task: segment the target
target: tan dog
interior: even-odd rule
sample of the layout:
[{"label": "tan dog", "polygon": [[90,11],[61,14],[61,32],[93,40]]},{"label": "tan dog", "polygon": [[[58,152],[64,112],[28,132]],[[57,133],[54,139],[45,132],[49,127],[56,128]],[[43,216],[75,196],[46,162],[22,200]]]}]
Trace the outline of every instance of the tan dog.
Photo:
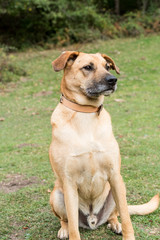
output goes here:
[{"label": "tan dog", "polygon": [[[62,98],[52,115],[51,122],[53,130],[52,133],[52,141],[49,152],[51,165],[56,176],[55,186],[50,197],[50,204],[55,215],[60,219],[61,225],[58,235],[59,239],[68,238],[71,240],[80,240],[79,227],[83,227],[93,229],[104,223],[108,223],[109,227],[118,234],[123,233],[123,240],[134,240],[135,238],[129,214],[147,214],[153,211],[158,207],[159,201],[158,194],[146,204],[135,206],[127,206],[125,186],[120,171],[121,160],[119,148],[112,131],[110,115],[106,112],[102,106],[105,95],[109,95],[115,91],[117,79],[108,70],[113,69],[119,74],[119,69],[111,58],[103,54],[88,54],[71,51],[65,52],[52,63],[55,71],[64,70],[64,75],[62,79],[61,86]],[[117,218],[118,214],[120,215],[122,227]]]}]

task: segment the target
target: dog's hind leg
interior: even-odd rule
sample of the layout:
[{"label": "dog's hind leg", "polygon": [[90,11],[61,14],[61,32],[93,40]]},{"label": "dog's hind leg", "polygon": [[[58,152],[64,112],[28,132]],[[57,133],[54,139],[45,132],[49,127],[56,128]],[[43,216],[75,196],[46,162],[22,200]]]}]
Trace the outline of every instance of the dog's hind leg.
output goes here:
[{"label": "dog's hind leg", "polygon": [[58,238],[63,239],[65,239],[69,237],[68,230],[68,223],[63,221],[60,221],[61,225],[61,227],[58,232],[58,236],[57,234]]},{"label": "dog's hind leg", "polygon": [[50,202],[53,213],[57,216],[60,220],[61,227],[58,232],[58,238],[63,239],[69,238],[68,237],[68,223],[66,211],[65,207],[64,198],[63,192],[59,188],[55,186],[50,196]]},{"label": "dog's hind leg", "polygon": [[107,229],[111,229],[114,233],[121,235],[122,234],[122,230],[121,223],[119,223],[117,216],[119,215],[116,209],[115,209],[111,215],[110,216],[107,222],[108,223],[107,227],[109,228]]}]

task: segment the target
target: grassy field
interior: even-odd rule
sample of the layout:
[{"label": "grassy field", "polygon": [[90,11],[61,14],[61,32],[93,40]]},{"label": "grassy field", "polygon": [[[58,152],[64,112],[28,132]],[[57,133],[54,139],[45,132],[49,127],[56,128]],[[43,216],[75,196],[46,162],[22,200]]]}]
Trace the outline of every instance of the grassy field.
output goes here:
[{"label": "grassy field", "polygon": [[[60,226],[57,218],[55,218],[50,209],[49,202],[49,196],[54,184],[54,177],[50,165],[48,155],[48,150],[51,139],[51,134],[50,117],[52,112],[59,100],[60,94],[59,87],[62,73],[54,73],[51,66],[51,62],[65,49],[57,49],[46,51],[37,51],[31,50],[24,53],[18,53],[13,56],[16,62],[27,71],[28,77],[21,77],[20,81],[4,85],[0,84],[0,172],[0,211],[0,240],[52,240],[56,239],[57,232]],[[159,162],[160,158],[160,42],[160,36],[151,36],[146,38],[142,37],[138,39],[121,39],[105,41],[99,41],[95,43],[83,45],[77,45],[67,48],[68,50],[79,49],[77,50],[93,53],[98,52],[105,53],[112,57],[121,71],[119,78],[117,91],[110,97],[105,98],[105,108],[111,113],[114,132],[120,146],[122,158],[122,173],[127,189],[127,199],[129,204],[139,204],[149,200],[154,195],[159,191],[160,187],[160,166]],[[158,210],[154,213],[146,216],[132,216],[132,221],[135,232],[136,239],[142,240],[160,240],[160,213]],[[121,237],[114,234],[104,225],[94,231],[80,230],[82,239],[111,240],[121,239]]]}]

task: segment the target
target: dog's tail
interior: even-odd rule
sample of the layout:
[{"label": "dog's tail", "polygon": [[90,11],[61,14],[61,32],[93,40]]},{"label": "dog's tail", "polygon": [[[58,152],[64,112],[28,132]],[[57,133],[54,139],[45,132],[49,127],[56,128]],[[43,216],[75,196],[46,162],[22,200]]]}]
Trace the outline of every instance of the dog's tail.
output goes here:
[{"label": "dog's tail", "polygon": [[144,204],[138,205],[130,205],[128,206],[129,214],[132,215],[145,215],[151,213],[157,209],[159,205],[159,194],[156,195],[148,202]]}]

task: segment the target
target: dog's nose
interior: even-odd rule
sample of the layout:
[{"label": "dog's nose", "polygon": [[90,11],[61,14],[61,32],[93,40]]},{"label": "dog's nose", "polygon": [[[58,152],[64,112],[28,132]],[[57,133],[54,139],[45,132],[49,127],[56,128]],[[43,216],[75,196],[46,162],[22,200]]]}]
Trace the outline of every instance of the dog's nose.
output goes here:
[{"label": "dog's nose", "polygon": [[108,75],[106,78],[106,81],[110,84],[108,85],[114,86],[116,84],[117,80],[117,78],[116,77],[112,75]]}]

